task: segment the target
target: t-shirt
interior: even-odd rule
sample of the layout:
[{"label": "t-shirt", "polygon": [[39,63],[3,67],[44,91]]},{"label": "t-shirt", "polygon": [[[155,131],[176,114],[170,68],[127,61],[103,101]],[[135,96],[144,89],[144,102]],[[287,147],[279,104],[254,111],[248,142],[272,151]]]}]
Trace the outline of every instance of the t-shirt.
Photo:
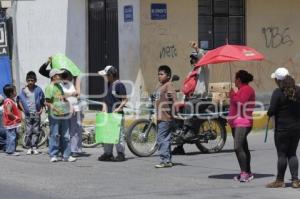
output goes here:
[{"label": "t-shirt", "polygon": [[275,116],[275,129],[276,131],[281,130],[287,130],[300,129],[300,87],[296,86],[296,101],[292,101],[287,99],[284,94],[282,90],[280,88],[276,88],[273,92],[270,103],[270,106],[268,111],[267,114],[269,117]]},{"label": "t-shirt", "polygon": [[[3,109],[3,122],[4,128],[9,129],[11,129],[19,127],[21,124],[21,118],[22,116],[20,111],[19,110],[15,101],[9,98],[7,98],[4,100]],[[9,105],[11,108],[11,112],[15,117],[16,118],[12,120],[8,115],[8,113],[7,109]]]},{"label": "t-shirt", "polygon": [[62,100],[62,98],[64,94],[62,87],[58,84],[55,83],[55,84],[52,83],[46,87],[45,92],[45,96],[46,100],[50,100],[48,101],[53,105],[54,109],[50,109],[49,114],[52,114],[56,116],[61,116],[69,113],[70,111],[69,103]]},{"label": "t-shirt", "polygon": [[31,91],[30,91],[28,87],[27,86],[24,90],[24,91],[26,95],[26,100],[29,110],[30,113],[36,113],[37,109],[36,111],[35,95],[35,93]]},{"label": "t-shirt", "polygon": [[[107,111],[108,113],[112,113],[115,109],[119,107],[122,100],[122,99],[126,98],[127,92],[126,93],[126,89],[125,85],[120,81],[118,80],[114,82],[110,84],[109,84],[106,97],[104,99],[105,104],[106,102],[107,107]],[[122,111],[119,113],[123,113],[123,111]]]},{"label": "t-shirt", "polygon": [[73,96],[71,96],[72,94],[76,92],[76,90],[74,84],[71,82],[64,82],[60,84],[63,90],[64,94],[64,95],[68,95],[67,100],[70,104],[73,107],[74,111],[79,111],[79,108],[78,101],[77,97]]},{"label": "t-shirt", "polygon": [[160,121],[169,121],[173,120],[173,116],[172,111],[173,105],[176,100],[176,93],[174,88],[171,82],[168,82],[164,84],[159,86],[157,90],[155,95],[156,99],[156,104],[157,120]]}]

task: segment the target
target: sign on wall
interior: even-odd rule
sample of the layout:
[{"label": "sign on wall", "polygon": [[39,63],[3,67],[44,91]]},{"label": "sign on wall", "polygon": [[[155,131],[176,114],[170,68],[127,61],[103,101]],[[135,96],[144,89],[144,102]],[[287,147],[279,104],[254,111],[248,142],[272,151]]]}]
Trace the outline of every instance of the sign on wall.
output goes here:
[{"label": "sign on wall", "polygon": [[5,22],[0,22],[0,56],[7,55],[8,55],[8,46],[7,42],[6,27]]},{"label": "sign on wall", "polygon": [[125,6],[124,7],[124,22],[132,22],[133,20],[133,6],[131,5],[127,5]]},{"label": "sign on wall", "polygon": [[155,3],[151,4],[151,20],[166,20],[167,18],[167,6],[166,4],[162,4]]}]

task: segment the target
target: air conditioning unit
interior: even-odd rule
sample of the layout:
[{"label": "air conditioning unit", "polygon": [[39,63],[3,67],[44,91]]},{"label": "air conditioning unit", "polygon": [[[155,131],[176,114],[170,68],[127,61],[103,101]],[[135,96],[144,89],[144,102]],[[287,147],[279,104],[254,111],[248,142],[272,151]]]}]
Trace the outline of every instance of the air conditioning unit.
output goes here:
[{"label": "air conditioning unit", "polygon": [[12,1],[10,0],[1,0],[1,7],[4,8],[10,8],[12,4]]}]

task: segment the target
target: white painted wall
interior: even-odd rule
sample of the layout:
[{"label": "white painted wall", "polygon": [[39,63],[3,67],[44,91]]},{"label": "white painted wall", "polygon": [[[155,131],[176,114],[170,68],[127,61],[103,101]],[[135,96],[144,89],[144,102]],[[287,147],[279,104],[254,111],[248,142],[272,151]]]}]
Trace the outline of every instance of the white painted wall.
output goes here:
[{"label": "white painted wall", "polygon": [[[142,75],[140,66],[141,62],[140,51],[140,0],[118,0],[118,16],[119,26],[118,24],[119,32],[119,63],[120,77],[123,81],[129,80],[133,81],[134,89],[130,88],[129,84],[126,84],[127,90],[132,94],[130,97],[130,101],[135,103],[136,106],[138,106],[138,103],[141,96],[141,92],[144,86],[144,81]],[[124,22],[124,6],[131,5],[133,6],[133,22]]]},{"label": "white painted wall", "polygon": [[25,78],[27,71],[34,70],[38,75],[38,84],[44,88],[49,82],[49,79],[45,78],[38,74],[38,72],[40,65],[46,61],[49,56],[58,53],[64,53],[70,58],[85,72],[88,64],[87,57],[87,10],[86,8],[87,0],[36,0],[34,1],[15,1],[13,9],[15,14],[14,35],[16,45],[15,46],[14,62],[13,63],[16,75],[15,76],[15,82],[21,86],[25,84]]}]

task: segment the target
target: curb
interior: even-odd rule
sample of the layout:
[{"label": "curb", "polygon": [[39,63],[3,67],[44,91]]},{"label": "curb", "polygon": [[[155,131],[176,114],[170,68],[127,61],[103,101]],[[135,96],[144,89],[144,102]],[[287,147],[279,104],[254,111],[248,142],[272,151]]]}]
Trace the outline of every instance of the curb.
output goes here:
[{"label": "curb", "polygon": [[[266,128],[268,118],[267,115],[267,111],[257,111],[253,112],[253,121],[254,121],[253,125],[253,129],[257,130],[261,130]],[[83,124],[86,125],[95,125],[95,119],[92,119],[91,116],[93,115],[90,115],[89,118],[85,118],[83,121]],[[127,127],[135,120],[126,118],[125,125]],[[227,132],[231,132],[231,130],[229,126],[228,125],[226,126]],[[272,122],[270,122],[269,128],[272,128]]]}]

